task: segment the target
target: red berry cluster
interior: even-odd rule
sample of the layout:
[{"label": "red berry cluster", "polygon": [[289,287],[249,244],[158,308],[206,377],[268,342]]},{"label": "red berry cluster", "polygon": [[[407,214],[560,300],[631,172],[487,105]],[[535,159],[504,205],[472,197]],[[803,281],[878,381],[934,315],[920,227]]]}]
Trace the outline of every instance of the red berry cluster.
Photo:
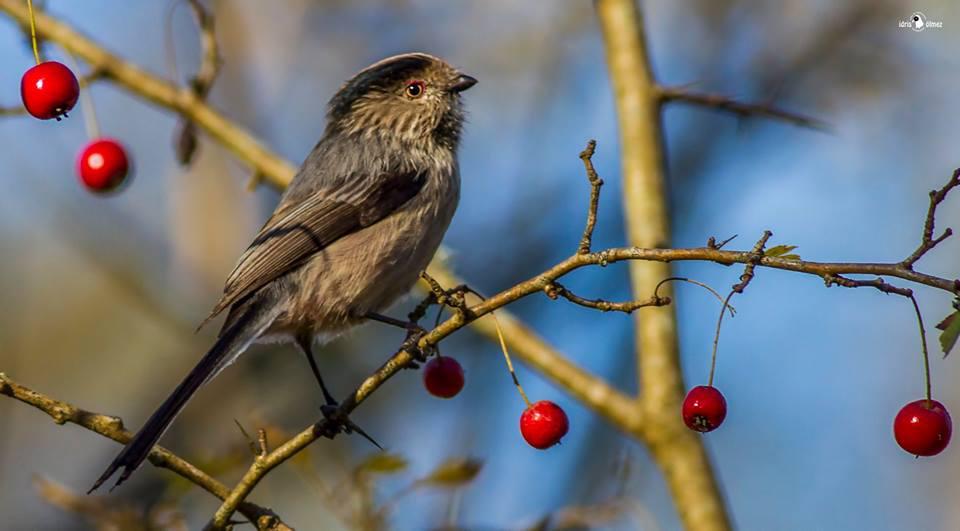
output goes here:
[{"label": "red berry cluster", "polygon": [[[559,443],[569,430],[569,421],[563,409],[551,401],[543,400],[529,405],[523,412],[520,419],[520,429],[523,437],[533,448],[546,449]],[[438,355],[424,366],[423,381],[426,390],[432,395],[446,399],[456,396],[465,386],[465,378],[462,366],[454,358]]]},{"label": "red berry cluster", "polygon": [[[28,113],[36,118],[43,120],[55,119],[59,121],[76,106],[80,93],[80,86],[77,78],[67,66],[55,61],[47,61],[38,64],[25,72],[21,80],[21,95],[24,106]],[[124,182],[129,172],[130,164],[126,151],[118,141],[106,138],[94,138],[81,152],[78,158],[77,172],[81,182],[88,190],[99,193],[103,193],[115,190]]]},{"label": "red berry cluster", "polygon": [[[952,422],[949,413],[941,403],[931,398],[929,359],[925,334],[919,308],[914,300],[914,306],[921,332],[921,343],[926,389],[926,398],[907,403],[896,415],[893,426],[895,439],[901,448],[916,456],[933,456],[939,454],[948,446],[952,433]],[[686,396],[681,409],[682,420],[689,429],[703,433],[712,431],[718,428],[726,418],[727,408],[726,400],[721,392],[712,385],[717,359],[717,348],[722,321],[729,307],[728,303],[733,294],[739,292],[734,285],[734,291],[724,300],[717,326],[714,340],[708,384],[692,388]]]}]

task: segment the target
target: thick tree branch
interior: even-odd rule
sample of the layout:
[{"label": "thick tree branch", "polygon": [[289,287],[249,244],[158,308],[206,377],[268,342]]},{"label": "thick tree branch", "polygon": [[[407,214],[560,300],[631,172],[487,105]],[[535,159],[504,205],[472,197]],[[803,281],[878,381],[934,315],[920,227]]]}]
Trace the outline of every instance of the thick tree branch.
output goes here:
[{"label": "thick tree branch", "polygon": [[[0,373],[0,393],[32,406],[47,414],[58,424],[72,423],[123,444],[129,441],[132,435],[124,429],[121,419],[84,410],[65,402],[54,399],[11,380],[4,373]],[[170,470],[221,499],[225,499],[231,490],[226,486],[168,450],[156,445],[149,456],[150,462],[155,466]],[[269,530],[282,531],[291,529],[283,523],[277,515],[270,510],[252,503],[247,502],[239,505],[238,510],[261,530]]]},{"label": "thick tree branch", "polygon": [[[669,247],[671,240],[661,123],[661,95],[649,62],[642,17],[636,0],[599,0],[595,3],[604,40],[608,67],[615,94],[622,158],[623,195],[628,239],[631,246],[650,248]],[[700,437],[684,427],[677,412],[683,398],[684,386],[679,360],[676,314],[671,305],[638,313],[636,319],[636,350],[639,374],[640,404],[648,421],[643,437],[664,475],[683,523],[689,530],[724,530],[730,528],[728,517]],[[672,276],[668,263],[631,262],[630,267],[634,298],[640,298],[651,293],[662,280]],[[672,296],[672,286],[668,284],[666,296]]]}]

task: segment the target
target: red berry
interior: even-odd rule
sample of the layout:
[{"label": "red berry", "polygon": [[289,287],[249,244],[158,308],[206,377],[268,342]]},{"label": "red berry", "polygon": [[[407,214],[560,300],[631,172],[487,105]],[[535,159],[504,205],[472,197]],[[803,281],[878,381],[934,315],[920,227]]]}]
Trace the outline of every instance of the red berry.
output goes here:
[{"label": "red berry", "polygon": [[100,193],[112,191],[125,181],[129,168],[129,163],[127,155],[123,147],[116,140],[102,138],[94,141],[87,145],[81,153],[78,159],[78,173],[82,182],[89,190]]},{"label": "red berry", "polygon": [[692,430],[700,432],[707,432],[712,431],[720,426],[725,418],[727,410],[725,398],[719,390],[711,386],[697,386],[690,390],[685,399],[682,406],[682,415],[684,423]]},{"label": "red berry", "polygon": [[543,400],[530,405],[522,414],[520,420],[520,427],[522,435],[528,444],[538,449],[546,449],[558,443],[563,436],[567,434],[569,427],[568,419],[562,408],[550,401]]},{"label": "red berry", "polygon": [[949,443],[952,431],[952,423],[949,413],[941,403],[935,400],[922,399],[907,404],[897,414],[894,421],[894,433],[897,443],[906,451],[917,456],[933,456],[943,451]]},{"label": "red berry", "polygon": [[464,372],[460,364],[453,358],[442,356],[438,356],[429,361],[424,369],[423,378],[425,387],[432,395],[443,398],[451,398],[458,394],[463,388],[465,383]]},{"label": "red berry", "polygon": [[24,73],[21,82],[21,98],[26,109],[32,116],[44,120],[54,118],[58,119],[72,109],[78,100],[79,92],[79,84],[77,78],[67,66],[55,61],[47,61],[34,66]]}]

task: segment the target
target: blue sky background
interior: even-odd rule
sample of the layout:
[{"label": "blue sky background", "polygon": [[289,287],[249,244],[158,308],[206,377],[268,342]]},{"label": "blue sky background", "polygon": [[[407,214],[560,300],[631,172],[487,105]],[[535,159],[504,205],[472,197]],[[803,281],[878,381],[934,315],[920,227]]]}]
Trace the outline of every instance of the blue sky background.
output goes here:
[{"label": "blue sky background", "polygon": [[[811,261],[897,261],[918,243],[928,190],[940,186],[960,163],[957,147],[960,9],[951,2],[845,2],[656,2],[644,2],[654,70],[662,82],[776,104],[829,121],[831,133],[673,105],[664,113],[676,246],[701,246],[709,236],[740,235],[730,246],[748,249],[764,229]],[[225,66],[210,101],[292,161],[301,161],[323,130],[324,103],[347,76],[383,56],[417,49],[443,56],[481,80],[465,97],[471,114],[461,153],[463,201],[445,241],[453,268],[484,293],[503,289],[567,257],[580,237],[588,190],[577,155],[589,137],[599,141],[595,163],[605,182],[596,247],[623,245],[616,118],[598,28],[589,3],[574,0],[545,3],[323,2],[214,1]],[[207,139],[193,168],[178,168],[169,145],[177,119],[104,82],[92,88],[102,129],[127,144],[137,166],[133,184],[117,197],[91,197],[73,176],[74,159],[85,140],[80,113],[59,124],[17,117],[0,119],[4,169],[0,184],[0,283],[0,371],[44,392],[93,410],[118,414],[137,427],[209,345],[212,332],[191,333],[214,301],[224,276],[277,199],[271,189],[245,192],[245,167]],[[917,327],[908,301],[867,290],[825,289],[818,278],[761,269],[745,294],[733,300],[739,314],[723,324],[717,382],[730,404],[727,422],[705,440],[735,522],[741,529],[956,529],[960,524],[955,498],[960,458],[952,446],[936,458],[915,460],[897,448],[890,431],[897,408],[922,393]],[[664,482],[644,451],[524,366],[518,370],[529,395],[559,402],[570,414],[572,429],[562,446],[540,453],[523,444],[516,426],[522,407],[495,345],[462,331],[443,346],[467,368],[467,388],[453,401],[431,399],[414,372],[397,376],[354,415],[357,422],[411,462],[410,472],[381,481],[376,492],[382,502],[448,457],[470,455],[487,463],[476,481],[460,493],[458,523],[471,528],[522,528],[559,507],[600,502],[612,495],[624,455],[632,463],[624,491],[632,511],[601,529],[679,529]],[[290,347],[257,348],[196,397],[163,442],[185,456],[206,461],[241,442],[231,417],[250,427],[268,423],[293,432],[317,417],[318,393],[302,359]],[[76,427],[59,427],[25,405],[0,400],[0,511],[15,529],[82,529],[82,521],[43,502],[29,485],[35,473],[84,491],[118,447]],[[511,308],[576,363],[635,393],[631,320],[533,296]],[[109,48],[157,73],[169,72],[163,36],[167,1],[50,0],[50,10]],[[258,487],[253,497],[305,530],[336,526],[316,485],[343,486],[342,469],[372,453],[364,440],[315,443],[309,464],[281,469]],[[320,365],[339,394],[347,393],[401,341],[398,333],[371,324],[330,346]],[[677,286],[684,371],[690,386],[705,382],[718,303],[697,287]],[[197,489],[175,498],[164,472],[147,467],[114,496],[141,507],[158,500],[175,500],[193,528],[203,524],[217,505]],[[8,19],[0,19],[0,105],[17,104],[20,75],[33,61],[22,34]],[[389,519],[395,529],[420,529],[442,523],[451,494],[425,491],[408,495]],[[629,297],[626,266],[573,274],[567,285],[583,295],[619,299]],[[187,8],[174,12],[173,33],[181,79],[195,69],[198,41]],[[952,410],[960,403],[956,359],[932,360],[935,395]],[[722,289],[736,281],[740,268],[681,262],[674,271]],[[950,240],[918,264],[927,273],[957,277],[959,243]],[[930,328],[949,311],[949,298],[921,287],[917,295]],[[916,33],[896,26],[917,9],[944,26]],[[940,209],[940,226],[957,225],[960,202],[955,196]],[[237,467],[219,475],[236,479]]]}]

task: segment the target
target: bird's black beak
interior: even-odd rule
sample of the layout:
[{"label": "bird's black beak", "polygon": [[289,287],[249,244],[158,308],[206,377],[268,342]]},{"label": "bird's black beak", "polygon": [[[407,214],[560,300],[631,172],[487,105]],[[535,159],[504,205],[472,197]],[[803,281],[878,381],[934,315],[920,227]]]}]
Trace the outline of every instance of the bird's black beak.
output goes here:
[{"label": "bird's black beak", "polygon": [[453,93],[458,93],[466,90],[474,86],[478,82],[476,78],[465,74],[460,74],[452,80],[448,88],[449,91]]}]

